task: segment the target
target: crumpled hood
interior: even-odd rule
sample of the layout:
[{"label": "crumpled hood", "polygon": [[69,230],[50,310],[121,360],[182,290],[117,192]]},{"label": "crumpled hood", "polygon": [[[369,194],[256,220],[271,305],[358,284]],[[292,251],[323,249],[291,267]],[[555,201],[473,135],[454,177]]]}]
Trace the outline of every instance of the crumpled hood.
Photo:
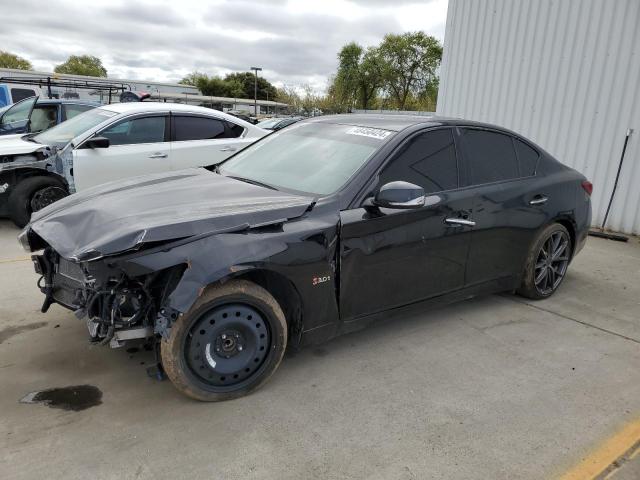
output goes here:
[{"label": "crumpled hood", "polygon": [[19,134],[15,135],[8,135],[0,136],[0,157],[7,155],[11,155],[28,154],[44,148],[48,148],[47,146],[39,143],[26,141],[21,138],[25,135],[23,134]]},{"label": "crumpled hood", "polygon": [[301,216],[314,201],[311,197],[294,195],[246,183],[199,168],[143,176],[101,185],[67,197],[34,214],[28,226],[64,257],[69,259],[86,260],[130,250],[143,243],[165,241],[208,233],[225,232],[276,223]]}]

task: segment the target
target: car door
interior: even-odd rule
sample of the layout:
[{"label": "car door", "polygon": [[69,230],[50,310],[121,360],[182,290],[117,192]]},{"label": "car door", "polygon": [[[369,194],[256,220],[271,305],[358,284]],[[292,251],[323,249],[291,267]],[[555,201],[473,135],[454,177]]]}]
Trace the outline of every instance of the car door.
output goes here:
[{"label": "car door", "polygon": [[172,168],[176,170],[186,168],[205,166],[220,163],[238,150],[253,142],[255,138],[244,138],[244,128],[230,121],[213,117],[194,114],[174,114],[172,116]]},{"label": "car door", "polygon": [[30,97],[17,102],[9,107],[2,115],[0,118],[0,135],[23,133],[27,131],[29,126],[29,120],[34,107],[37,101],[38,97]]},{"label": "car door", "polygon": [[156,114],[142,114],[130,117],[117,121],[93,135],[108,138],[110,143],[108,148],[87,148],[85,143],[74,150],[74,178],[77,190],[81,190],[99,184],[123,178],[171,170],[169,132],[168,133],[169,117],[167,112]]},{"label": "car door", "polygon": [[471,286],[491,281],[503,280],[507,286],[520,277],[529,247],[539,228],[545,224],[547,217],[536,197],[545,193],[541,180],[535,174],[539,153],[524,142],[506,133],[481,128],[465,127],[457,130],[470,190],[474,193],[473,220],[477,223],[474,227],[467,268],[467,284]]},{"label": "car door", "polygon": [[371,190],[372,195],[383,185],[396,180],[409,182],[423,187],[427,196],[425,206],[409,210],[357,208],[341,212],[340,305],[342,319],[348,321],[363,316],[436,296],[462,288],[465,281],[465,264],[470,242],[472,193],[459,188],[460,180],[456,148],[451,127],[419,132],[407,140],[381,170]]}]

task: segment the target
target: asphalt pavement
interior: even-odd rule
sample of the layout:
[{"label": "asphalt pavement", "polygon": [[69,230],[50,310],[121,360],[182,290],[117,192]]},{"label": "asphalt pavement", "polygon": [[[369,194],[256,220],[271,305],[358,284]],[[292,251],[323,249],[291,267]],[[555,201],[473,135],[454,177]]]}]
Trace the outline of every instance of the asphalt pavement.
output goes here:
[{"label": "asphalt pavement", "polygon": [[[510,294],[495,295],[403,317],[319,346],[288,353],[272,380],[251,396],[213,405],[184,398],[169,382],[149,378],[145,370],[153,361],[153,353],[139,347],[113,349],[88,345],[85,327],[69,311],[54,305],[46,315],[39,312],[42,301],[29,257],[14,240],[18,231],[7,222],[0,222],[0,479],[131,479],[135,478],[296,479],[510,479],[587,478],[584,464],[611,463],[608,473],[615,480],[638,478],[640,456],[632,452],[640,411],[640,243],[636,238],[625,244],[592,237],[571,266],[563,285],[553,298],[535,303]],[[64,410],[44,402],[20,403],[49,388],[57,395],[87,396],[81,410]],[[621,451],[626,455],[619,468],[611,462]]]}]

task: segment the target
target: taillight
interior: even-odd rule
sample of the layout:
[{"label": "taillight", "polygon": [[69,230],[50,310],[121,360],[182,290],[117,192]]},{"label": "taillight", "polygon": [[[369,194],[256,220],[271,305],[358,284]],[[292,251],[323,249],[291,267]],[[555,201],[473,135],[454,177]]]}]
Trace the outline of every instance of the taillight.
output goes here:
[{"label": "taillight", "polygon": [[587,180],[586,180],[581,183],[581,185],[582,187],[587,194],[587,195],[591,196],[593,189],[593,184]]}]

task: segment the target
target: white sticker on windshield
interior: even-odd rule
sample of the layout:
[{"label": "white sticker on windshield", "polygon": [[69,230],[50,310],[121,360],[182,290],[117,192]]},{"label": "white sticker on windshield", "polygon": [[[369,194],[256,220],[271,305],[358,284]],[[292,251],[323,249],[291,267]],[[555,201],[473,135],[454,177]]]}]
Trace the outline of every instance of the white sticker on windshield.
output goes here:
[{"label": "white sticker on windshield", "polygon": [[379,139],[383,139],[390,135],[392,132],[387,130],[367,127],[353,127],[346,131],[347,134],[364,136]]}]

